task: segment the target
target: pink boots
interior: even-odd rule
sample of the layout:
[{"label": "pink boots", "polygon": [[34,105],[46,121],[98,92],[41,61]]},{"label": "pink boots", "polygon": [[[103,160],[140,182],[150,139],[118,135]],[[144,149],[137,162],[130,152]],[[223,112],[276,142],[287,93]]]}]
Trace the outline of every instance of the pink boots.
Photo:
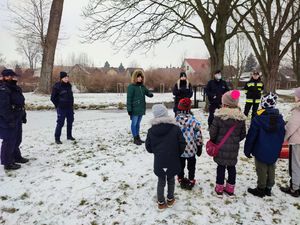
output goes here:
[{"label": "pink boots", "polygon": [[224,185],[216,184],[215,191],[218,197],[222,197],[223,195],[223,191],[229,196],[234,196],[234,193],[235,185],[230,185],[232,184],[227,183],[225,188],[224,189]]},{"label": "pink boots", "polygon": [[234,185],[227,183],[226,182],[226,186],[224,192],[229,196],[234,196],[234,193],[235,185]]}]

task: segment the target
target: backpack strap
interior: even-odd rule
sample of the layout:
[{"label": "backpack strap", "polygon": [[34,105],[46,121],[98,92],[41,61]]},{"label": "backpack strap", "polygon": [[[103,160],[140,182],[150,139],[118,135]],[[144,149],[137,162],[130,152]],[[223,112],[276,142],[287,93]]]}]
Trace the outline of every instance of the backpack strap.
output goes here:
[{"label": "backpack strap", "polygon": [[219,148],[221,148],[227,140],[236,127],[237,125],[237,123],[235,124],[230,128],[222,139],[220,143],[218,145]]}]

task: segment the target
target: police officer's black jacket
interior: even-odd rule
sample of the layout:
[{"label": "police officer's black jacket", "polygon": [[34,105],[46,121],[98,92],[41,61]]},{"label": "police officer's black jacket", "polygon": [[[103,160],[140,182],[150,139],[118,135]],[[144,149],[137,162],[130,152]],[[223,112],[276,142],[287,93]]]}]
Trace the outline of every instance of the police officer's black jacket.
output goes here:
[{"label": "police officer's black jacket", "polygon": [[51,100],[55,106],[56,108],[60,108],[65,109],[73,108],[74,101],[72,89],[72,85],[68,82],[68,83],[61,82],[57,82],[53,87],[51,96]]},{"label": "police officer's black jacket", "polygon": [[260,78],[256,80],[252,78],[245,84],[244,89],[246,94],[246,98],[249,99],[260,100],[261,98],[261,94],[264,88],[264,86]]},{"label": "police officer's black jacket", "polygon": [[25,103],[25,99],[22,93],[22,89],[18,86],[16,85],[16,81],[7,81],[9,82],[4,82],[0,83],[0,127],[5,128],[12,128],[16,126],[16,123],[21,121],[26,115],[24,107]]},{"label": "police officer's black jacket", "polygon": [[219,80],[213,79],[215,80],[210,80],[207,85],[205,90],[210,104],[217,105],[221,105],[221,103],[222,95],[228,91],[229,91],[228,85],[227,85],[226,81],[222,80],[223,79]]}]

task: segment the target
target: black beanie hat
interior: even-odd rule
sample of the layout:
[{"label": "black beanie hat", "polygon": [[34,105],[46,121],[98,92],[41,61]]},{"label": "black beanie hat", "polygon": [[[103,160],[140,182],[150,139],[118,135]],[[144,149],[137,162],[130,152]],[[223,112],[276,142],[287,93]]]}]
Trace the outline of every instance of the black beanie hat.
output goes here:
[{"label": "black beanie hat", "polygon": [[62,71],[60,73],[60,79],[64,79],[63,78],[68,76],[68,74],[66,72]]},{"label": "black beanie hat", "polygon": [[217,69],[219,70],[216,70],[214,74],[222,73],[221,72],[221,70]]},{"label": "black beanie hat", "polygon": [[180,78],[183,77],[187,77],[187,76],[185,72],[181,72],[180,74]]},{"label": "black beanie hat", "polygon": [[5,69],[1,72],[2,76],[16,76],[17,74],[11,69]]}]

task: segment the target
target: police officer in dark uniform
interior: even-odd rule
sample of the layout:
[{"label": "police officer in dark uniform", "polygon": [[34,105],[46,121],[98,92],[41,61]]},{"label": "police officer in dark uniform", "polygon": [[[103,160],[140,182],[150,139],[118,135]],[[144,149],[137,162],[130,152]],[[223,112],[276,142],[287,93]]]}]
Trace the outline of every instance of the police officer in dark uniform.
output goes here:
[{"label": "police officer in dark uniform", "polygon": [[222,100],[222,95],[228,91],[229,91],[228,85],[227,85],[226,81],[222,79],[221,71],[219,70],[217,70],[214,74],[214,79],[209,81],[207,85],[205,90],[208,98],[209,104],[209,109],[208,126],[210,127],[214,118],[214,114],[215,110],[221,107],[222,103],[221,98]]},{"label": "police officer in dark uniform", "polygon": [[51,100],[55,106],[55,107],[57,111],[57,125],[55,131],[55,142],[58,144],[62,144],[61,140],[60,139],[62,127],[64,126],[64,122],[66,118],[67,121],[67,139],[70,140],[75,140],[75,139],[72,135],[72,124],[74,120],[74,113],[73,109],[74,101],[72,89],[72,85],[70,84],[68,75],[66,72],[62,71],[60,73],[60,81],[56,83],[53,87],[52,91]]},{"label": "police officer in dark uniform", "polygon": [[5,170],[15,170],[21,167],[18,163],[25,163],[29,161],[29,160],[21,156],[20,148],[19,147],[22,141],[22,123],[26,123],[25,100],[21,88],[17,86],[17,82],[16,75],[14,71],[10,69],[4,69],[1,74],[3,77],[3,81],[0,85],[0,136],[2,140],[1,151],[1,164],[3,164]]},{"label": "police officer in dark uniform", "polygon": [[250,80],[245,84],[244,88],[246,96],[246,102],[244,112],[244,113],[247,117],[252,106],[252,119],[254,118],[258,109],[261,99],[261,94],[262,94],[264,89],[264,85],[260,78],[260,76],[259,72],[255,71],[254,71]]}]

